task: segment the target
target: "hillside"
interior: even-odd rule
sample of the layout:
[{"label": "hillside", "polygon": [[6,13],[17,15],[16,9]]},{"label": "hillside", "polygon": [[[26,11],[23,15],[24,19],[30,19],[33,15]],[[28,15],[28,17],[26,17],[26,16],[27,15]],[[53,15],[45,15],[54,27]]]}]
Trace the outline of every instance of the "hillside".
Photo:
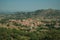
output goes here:
[{"label": "hillside", "polygon": [[48,9],[44,10],[44,9],[40,10],[36,10],[31,12],[11,12],[3,13],[5,12],[1,13],[0,14],[0,40],[60,40],[60,10]]},{"label": "hillside", "polygon": [[[3,13],[0,13],[0,23],[2,23],[2,24],[0,24],[2,26],[2,24],[4,24],[4,26],[7,26],[9,24],[11,29],[11,25],[13,28],[16,28],[16,25],[24,25],[24,26],[29,25],[29,26],[38,26],[38,25],[44,25],[44,24],[47,24],[50,23],[50,24],[53,23],[54,24],[53,21],[55,22],[55,25],[54,26],[57,25],[58,22],[60,26],[60,10],[54,10],[54,9],[46,9],[44,10],[43,8],[42,10],[36,10],[36,11],[32,11],[32,12],[8,12],[8,13],[5,13],[3,12]],[[49,22],[47,23],[47,22]],[[46,22],[45,21],[46,21]],[[13,25],[14,24],[14,25]],[[15,25],[15,26],[14,26]]]},{"label": "hillside", "polygon": [[9,13],[0,13],[0,15],[5,15],[6,14],[6,17],[11,18],[19,19],[22,18],[20,19],[25,18],[33,18],[38,17],[36,18],[41,17],[50,18],[48,17],[53,18],[54,17],[55,18],[59,18],[60,20],[60,10],[50,9],[45,9],[47,10],[41,9],[43,10],[38,10],[30,12],[12,12],[14,13],[10,12],[11,13],[7,12]]}]

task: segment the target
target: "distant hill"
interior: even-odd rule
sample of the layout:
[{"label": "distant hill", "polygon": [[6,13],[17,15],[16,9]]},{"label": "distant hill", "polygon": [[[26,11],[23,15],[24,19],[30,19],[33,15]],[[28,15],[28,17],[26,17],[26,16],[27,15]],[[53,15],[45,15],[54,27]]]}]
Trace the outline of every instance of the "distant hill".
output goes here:
[{"label": "distant hill", "polygon": [[60,19],[60,10],[48,9],[44,10],[38,10],[31,12],[17,12],[13,15],[17,15],[15,16],[25,18],[26,16],[26,18],[39,17],[59,17]]},{"label": "distant hill", "polygon": [[[36,10],[36,11],[32,11],[32,12],[13,12],[13,13],[11,12],[11,13],[0,13],[0,15],[3,15],[4,14],[4,15],[7,15],[6,17],[8,18],[11,18],[11,19],[14,18],[14,19],[35,18],[37,17],[38,18],[38,17],[45,17],[45,18],[60,18],[60,10],[55,10],[55,9],[46,9],[44,10],[43,8],[42,10]],[[7,14],[8,14],[8,15]]]},{"label": "distant hill", "polygon": [[37,15],[44,16],[60,16],[60,10],[58,10],[49,9],[45,10],[42,10],[38,11],[40,10],[35,11]]}]

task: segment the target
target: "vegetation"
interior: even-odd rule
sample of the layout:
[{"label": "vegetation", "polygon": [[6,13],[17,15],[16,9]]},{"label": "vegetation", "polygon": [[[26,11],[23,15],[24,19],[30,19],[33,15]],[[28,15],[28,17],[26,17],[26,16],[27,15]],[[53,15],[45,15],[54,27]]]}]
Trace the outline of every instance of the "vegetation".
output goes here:
[{"label": "vegetation", "polygon": [[53,29],[46,31],[37,31],[31,32],[27,32],[23,30],[10,29],[4,28],[0,28],[0,40],[60,40],[60,30],[54,29]]}]

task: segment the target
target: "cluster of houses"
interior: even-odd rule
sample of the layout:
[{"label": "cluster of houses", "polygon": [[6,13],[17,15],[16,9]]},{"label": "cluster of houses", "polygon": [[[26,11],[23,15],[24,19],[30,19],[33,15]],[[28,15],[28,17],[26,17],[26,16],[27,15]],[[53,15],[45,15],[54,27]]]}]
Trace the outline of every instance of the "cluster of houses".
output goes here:
[{"label": "cluster of houses", "polygon": [[39,25],[43,24],[43,23],[37,20],[34,20],[30,18],[26,19],[20,20],[9,20],[9,22],[14,22],[19,24],[24,25],[31,28],[32,30],[33,26],[35,28]]},{"label": "cluster of houses", "polygon": [[[52,24],[50,23],[55,24],[51,22],[52,21],[47,22],[36,20],[35,20],[31,18],[27,18],[29,19],[17,20],[9,20],[9,22],[14,22],[19,24],[24,25],[32,29],[32,28],[36,28],[41,25],[44,25],[41,27],[47,28],[46,24],[47,26],[47,24],[50,25]],[[59,22],[55,22],[57,23],[53,26],[57,28],[60,27],[60,23]]]}]

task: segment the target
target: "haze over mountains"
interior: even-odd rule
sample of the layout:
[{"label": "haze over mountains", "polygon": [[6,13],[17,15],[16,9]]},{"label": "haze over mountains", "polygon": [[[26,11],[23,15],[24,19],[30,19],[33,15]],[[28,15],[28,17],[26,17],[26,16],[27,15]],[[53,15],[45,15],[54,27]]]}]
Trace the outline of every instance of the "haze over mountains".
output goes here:
[{"label": "haze over mountains", "polygon": [[5,17],[16,18],[14,19],[18,18],[16,19],[25,18],[36,18],[34,17],[39,18],[40,17],[53,18],[59,18],[60,20],[60,10],[52,9],[44,9],[46,10],[43,9],[41,10],[37,10],[30,12],[9,12],[3,13],[5,12],[1,13],[0,14],[1,15],[8,15]]}]

